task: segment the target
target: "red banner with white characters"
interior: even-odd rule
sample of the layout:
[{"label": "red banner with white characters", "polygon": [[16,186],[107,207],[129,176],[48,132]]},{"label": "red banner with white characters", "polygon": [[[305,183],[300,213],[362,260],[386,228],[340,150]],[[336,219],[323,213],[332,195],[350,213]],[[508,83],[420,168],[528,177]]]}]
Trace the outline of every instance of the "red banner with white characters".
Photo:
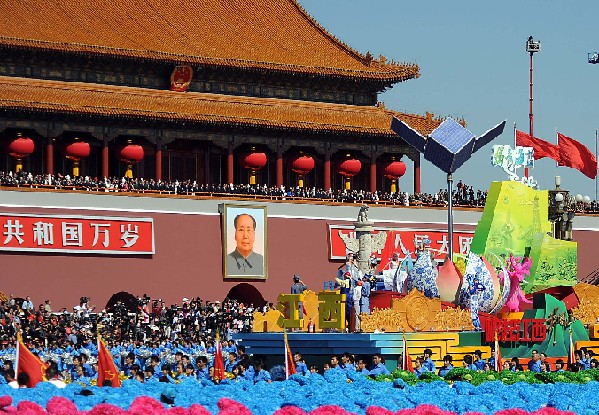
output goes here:
[{"label": "red banner with white characters", "polygon": [[105,254],[155,254],[153,218],[132,218],[56,215],[47,215],[0,213],[0,250],[68,253]]},{"label": "red banner with white characters", "polygon": [[[373,233],[388,232],[385,249],[374,253],[376,257],[383,260],[384,264],[389,260],[382,258],[383,253],[387,252],[390,257],[394,251],[398,253],[401,259],[405,258],[408,251],[415,260],[415,245],[422,242],[428,237],[431,251],[435,253],[435,258],[439,261],[443,262],[448,252],[448,236],[447,231],[424,229],[392,228],[376,227]],[[351,237],[355,237],[354,227],[350,225],[335,225],[329,224],[329,259],[345,259],[346,255],[346,248],[344,243],[340,236],[341,233]],[[454,231],[453,236],[453,251],[464,254],[468,254],[472,240],[474,236],[474,231]]]}]

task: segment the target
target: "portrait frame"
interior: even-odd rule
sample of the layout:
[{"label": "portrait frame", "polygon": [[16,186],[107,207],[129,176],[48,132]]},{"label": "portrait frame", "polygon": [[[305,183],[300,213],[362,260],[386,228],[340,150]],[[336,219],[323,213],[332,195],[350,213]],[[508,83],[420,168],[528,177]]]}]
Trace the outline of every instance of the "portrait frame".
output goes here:
[{"label": "portrait frame", "polygon": [[[267,219],[267,208],[263,205],[235,204],[223,204],[221,213],[222,233],[222,247],[223,279],[266,280],[268,276],[268,269],[267,232],[268,228]],[[255,226],[253,237],[247,234],[250,225]],[[235,227],[235,218],[239,218],[238,222],[239,234]],[[250,255],[247,250],[251,249]]]}]

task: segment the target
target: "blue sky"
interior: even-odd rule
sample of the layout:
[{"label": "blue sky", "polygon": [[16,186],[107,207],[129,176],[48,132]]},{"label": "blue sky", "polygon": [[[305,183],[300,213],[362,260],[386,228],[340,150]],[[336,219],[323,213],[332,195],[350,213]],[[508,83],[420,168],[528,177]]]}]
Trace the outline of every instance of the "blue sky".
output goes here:
[{"label": "blue sky", "polygon": [[[389,0],[299,0],[300,4],[322,25],[335,36],[361,53],[369,51],[375,56],[383,55],[390,59],[416,63],[420,66],[421,78],[397,84],[378,98],[389,108],[405,112],[423,114],[428,111],[440,116],[463,117],[474,134],[479,135],[502,120],[507,119],[506,129],[494,144],[513,144],[513,123],[520,130],[528,132],[529,96],[529,56],[525,50],[525,42],[530,35],[541,42],[542,51],[534,55],[534,135],[556,143],[556,131],[580,141],[595,154],[595,131],[599,126],[599,66],[587,63],[587,52],[599,51],[599,2],[586,0],[571,2],[562,0],[548,1],[523,1],[505,0],[501,2],[462,0],[453,2],[441,0],[415,1]],[[531,173],[543,188],[554,188],[554,175],[562,176],[562,188],[595,198],[595,182],[576,170],[556,166],[555,161],[544,159],[536,162]],[[453,176],[456,181],[460,179],[478,189],[487,189],[492,180],[503,180],[508,177],[498,168],[490,165],[491,144],[482,149]],[[422,178],[423,191],[430,192],[446,187],[446,175],[425,161]],[[412,191],[412,163],[408,162],[406,178],[401,181],[402,190]]]}]

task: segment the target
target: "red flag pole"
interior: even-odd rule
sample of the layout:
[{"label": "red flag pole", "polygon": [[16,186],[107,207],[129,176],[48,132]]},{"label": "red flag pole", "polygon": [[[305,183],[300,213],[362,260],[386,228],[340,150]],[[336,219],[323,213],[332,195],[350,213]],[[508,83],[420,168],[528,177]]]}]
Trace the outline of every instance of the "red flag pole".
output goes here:
[{"label": "red flag pole", "polygon": [[[596,128],[595,134],[596,132],[595,141],[595,156],[596,160],[599,160],[598,145],[598,139],[599,141],[598,135],[598,131]],[[595,177],[595,198],[594,200],[596,201],[598,197],[598,184],[597,177]]]}]

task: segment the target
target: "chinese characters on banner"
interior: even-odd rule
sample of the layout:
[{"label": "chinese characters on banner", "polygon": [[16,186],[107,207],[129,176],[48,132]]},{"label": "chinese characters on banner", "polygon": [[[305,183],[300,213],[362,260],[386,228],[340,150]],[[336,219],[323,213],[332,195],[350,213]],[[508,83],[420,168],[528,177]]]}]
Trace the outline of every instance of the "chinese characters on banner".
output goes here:
[{"label": "chinese characters on banner", "polygon": [[546,319],[533,319],[509,320],[503,319],[490,315],[481,315],[480,318],[483,330],[485,334],[485,341],[490,342],[494,341],[496,331],[500,342],[542,342],[546,339],[547,333]]},{"label": "chinese characters on banner", "polygon": [[[415,244],[422,242],[427,236],[431,242],[430,247],[436,258],[440,261],[444,261],[448,251],[448,236],[446,231],[438,230],[391,228],[385,228],[377,227],[373,233],[384,232],[388,232],[385,249],[373,254],[380,259],[383,252],[398,252],[401,259],[405,258],[408,251],[415,260]],[[329,225],[329,259],[345,259],[346,255],[346,248],[344,243],[339,234],[340,232],[351,237],[355,237],[355,233],[352,226],[348,225]],[[473,231],[466,231],[458,232],[454,231],[454,251],[467,255],[470,250],[470,245],[474,235]]]},{"label": "chinese characters on banner", "polygon": [[155,254],[153,218],[131,218],[54,215],[4,214],[0,213],[0,250],[70,253],[115,254]]}]

